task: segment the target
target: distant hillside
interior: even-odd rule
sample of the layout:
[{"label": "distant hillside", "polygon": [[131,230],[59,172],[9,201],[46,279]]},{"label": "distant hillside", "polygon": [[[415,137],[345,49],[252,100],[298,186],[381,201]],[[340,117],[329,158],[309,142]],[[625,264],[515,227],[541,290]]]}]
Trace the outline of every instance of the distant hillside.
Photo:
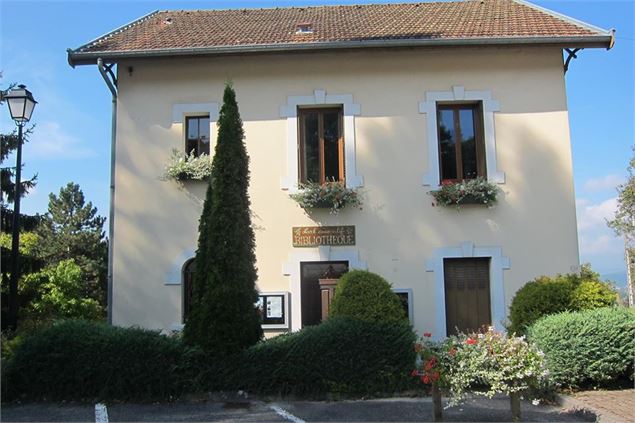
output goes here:
[{"label": "distant hillside", "polygon": [[622,271],[624,272],[617,272],[606,274],[601,275],[601,279],[610,281],[614,283],[619,288],[626,288],[627,284],[627,275],[626,271]]}]

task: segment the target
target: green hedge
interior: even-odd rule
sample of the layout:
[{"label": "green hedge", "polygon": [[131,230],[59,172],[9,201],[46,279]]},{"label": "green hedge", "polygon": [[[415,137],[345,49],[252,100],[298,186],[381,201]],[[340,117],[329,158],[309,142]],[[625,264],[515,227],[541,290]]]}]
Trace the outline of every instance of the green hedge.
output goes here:
[{"label": "green hedge", "polygon": [[111,399],[127,400],[138,399],[165,399],[178,395],[184,391],[194,389],[196,378],[190,360],[198,360],[197,351],[184,347],[180,340],[164,336],[152,331],[130,328],[120,328],[93,322],[71,320],[54,324],[29,336],[19,344],[3,369],[3,399],[27,398],[32,399],[70,400]]},{"label": "green hedge", "polygon": [[559,274],[554,277],[541,276],[526,284],[517,292],[512,301],[510,311],[508,332],[524,334],[529,326],[544,316],[565,311],[573,311],[604,307],[615,305],[618,297],[616,292],[609,283],[599,281],[599,275],[585,265],[580,275],[574,273],[568,274]]},{"label": "green hedge", "polygon": [[407,323],[376,323],[341,317],[330,319],[319,325],[305,328],[298,332],[277,337],[260,343],[250,348],[231,363],[216,363],[207,375],[208,387],[212,389],[242,389],[259,394],[292,395],[308,397],[329,393],[349,395],[371,395],[394,392],[413,387],[413,379],[409,375],[414,367],[415,357],[414,349],[415,335]]},{"label": "green hedge", "polygon": [[333,318],[317,326],[308,327],[298,332],[280,336],[261,342],[239,354],[218,360],[204,356],[199,350],[186,347],[180,339],[167,337],[148,330],[114,327],[94,322],[78,321],[60,322],[27,337],[17,347],[2,369],[2,400],[26,399],[31,400],[162,400],[174,398],[184,393],[202,390],[242,390],[262,394],[290,394],[309,397],[331,393],[355,396],[390,393],[414,387],[413,379],[409,375],[414,366],[415,355],[414,350],[415,335],[408,323],[375,323],[346,318]]},{"label": "green hedge", "polygon": [[352,270],[343,275],[338,283],[329,313],[330,317],[344,316],[374,322],[388,322],[407,321],[408,318],[397,295],[391,289],[391,285],[381,276],[371,272],[359,270]]},{"label": "green hedge", "polygon": [[565,386],[574,387],[599,386],[608,384],[624,377],[633,378],[633,357],[635,357],[635,310],[619,307],[617,308],[603,308],[574,312],[566,312],[542,318],[529,328],[528,338],[544,352],[552,380]]}]

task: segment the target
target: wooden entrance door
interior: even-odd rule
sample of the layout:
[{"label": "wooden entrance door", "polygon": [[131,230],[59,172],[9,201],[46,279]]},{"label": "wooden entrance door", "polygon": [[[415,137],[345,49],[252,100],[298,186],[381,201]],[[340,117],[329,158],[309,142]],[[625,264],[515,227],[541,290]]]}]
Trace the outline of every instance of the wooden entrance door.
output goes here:
[{"label": "wooden entrance door", "polygon": [[444,259],[445,297],[446,319],[446,330],[448,335],[456,334],[457,330],[465,333],[476,331],[483,327],[491,324],[490,289],[489,273],[490,263],[490,258],[459,258],[455,259]]},{"label": "wooden entrance door", "polygon": [[301,304],[302,326],[314,325],[319,324],[322,320],[322,293],[319,283],[319,279],[326,273],[331,265],[338,276],[348,271],[348,262],[342,261],[340,262],[305,262],[301,263]]}]

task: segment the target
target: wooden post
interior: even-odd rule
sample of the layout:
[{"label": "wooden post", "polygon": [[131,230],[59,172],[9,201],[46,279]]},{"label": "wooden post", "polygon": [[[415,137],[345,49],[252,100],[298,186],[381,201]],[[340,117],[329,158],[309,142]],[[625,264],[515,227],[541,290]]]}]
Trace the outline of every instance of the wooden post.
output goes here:
[{"label": "wooden post", "polygon": [[511,411],[512,417],[512,421],[516,422],[520,421],[521,417],[520,398],[520,393],[518,392],[511,392],[510,395]]},{"label": "wooden post", "polygon": [[432,382],[432,389],[433,411],[433,421],[438,422],[443,421],[442,408],[442,398],[440,389],[436,382]]}]

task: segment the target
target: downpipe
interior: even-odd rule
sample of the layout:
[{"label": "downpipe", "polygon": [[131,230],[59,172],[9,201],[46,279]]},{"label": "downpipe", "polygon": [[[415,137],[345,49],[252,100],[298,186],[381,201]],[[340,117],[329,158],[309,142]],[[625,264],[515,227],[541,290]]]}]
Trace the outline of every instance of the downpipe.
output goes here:
[{"label": "downpipe", "polygon": [[114,238],[115,192],[115,168],[116,146],[117,108],[117,90],[115,86],[116,80],[109,79],[109,73],[114,78],[111,70],[105,67],[102,58],[97,58],[97,66],[100,73],[111,93],[112,97],[111,137],[110,181],[110,205],[109,209],[108,250],[107,290],[107,320],[108,324],[112,324],[113,276]]}]

